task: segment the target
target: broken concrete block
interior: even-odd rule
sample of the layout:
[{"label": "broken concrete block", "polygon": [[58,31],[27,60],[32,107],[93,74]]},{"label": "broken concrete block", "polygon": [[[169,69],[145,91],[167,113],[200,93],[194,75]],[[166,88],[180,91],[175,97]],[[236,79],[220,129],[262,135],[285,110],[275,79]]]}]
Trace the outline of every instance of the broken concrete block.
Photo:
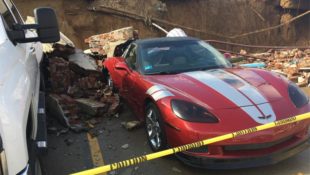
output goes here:
[{"label": "broken concrete block", "polygon": [[133,37],[133,27],[128,27],[120,29],[111,32],[97,35],[92,36],[86,39],[85,38],[85,42],[89,44],[89,47],[91,52],[103,55],[107,55],[109,57],[113,56],[114,50],[116,46],[124,42]]},{"label": "broken concrete block", "polygon": [[84,126],[80,119],[77,115],[79,113],[79,109],[77,107],[74,100],[71,97],[64,95],[50,94],[47,98],[46,102],[48,111],[51,116],[55,118],[63,125],[67,127],[76,132],[87,131],[87,127]]},{"label": "broken concrete block", "polygon": [[86,70],[100,71],[98,69],[98,67],[96,61],[96,60],[85,54],[80,49],[76,49],[75,53],[69,56],[69,62],[73,62],[74,63],[80,67]]},{"label": "broken concrete block", "polygon": [[53,51],[49,53],[48,52],[49,57],[60,57],[65,58],[67,59],[69,55],[74,54],[75,52],[75,48],[69,45],[63,45],[58,43],[54,43],[52,47],[53,47]]},{"label": "broken concrete block", "polygon": [[67,117],[64,113],[63,109],[61,108],[60,101],[61,97],[55,94],[51,94],[47,96],[46,102],[47,108],[49,112],[49,114],[55,118],[63,125],[68,127],[70,126],[69,121]]},{"label": "broken concrete block", "polygon": [[107,106],[106,104],[90,99],[83,98],[79,99],[76,99],[76,100],[81,111],[82,112],[88,115],[93,116],[97,116],[102,114],[106,112],[107,112]]}]

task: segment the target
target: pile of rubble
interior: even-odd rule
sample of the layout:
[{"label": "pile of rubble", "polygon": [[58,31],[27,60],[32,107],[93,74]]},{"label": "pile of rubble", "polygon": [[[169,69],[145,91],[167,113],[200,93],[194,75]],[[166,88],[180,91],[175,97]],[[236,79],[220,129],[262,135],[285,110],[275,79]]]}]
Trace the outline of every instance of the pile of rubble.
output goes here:
[{"label": "pile of rubble", "polygon": [[86,53],[89,53],[102,55],[108,57],[112,57],[116,46],[123,43],[127,41],[128,39],[133,38],[133,27],[127,27],[121,29],[115,30],[108,33],[101,34],[92,36],[86,39],[85,38],[85,43],[89,44],[89,46],[90,50],[87,50]]},{"label": "pile of rubble", "polygon": [[246,58],[234,55],[231,56],[231,61],[240,66],[247,67],[251,67],[264,68],[271,71],[278,73],[286,77],[290,80],[294,82],[301,87],[310,86],[310,49],[301,50],[299,49],[291,49],[273,50],[271,49],[266,52],[261,53],[249,54],[244,50],[241,50],[240,53],[242,55],[249,55],[253,57]]},{"label": "pile of rubble", "polygon": [[117,114],[117,110],[119,106],[120,100],[118,95],[112,92],[112,91],[106,84],[102,73],[96,62],[98,61],[91,57],[86,55],[79,50],[67,45],[54,44],[52,53],[48,53],[48,73],[49,75],[47,81],[49,94],[47,100],[47,107],[49,110],[50,115],[56,117],[62,124],[76,132],[87,131],[95,127],[94,125],[100,122],[104,116],[112,116]]},{"label": "pile of rubble", "polygon": [[[120,97],[109,88],[106,84],[106,80],[102,71],[102,61],[107,57],[113,56],[114,50],[116,46],[125,42],[129,39],[133,37],[133,27],[128,27],[102,34],[92,36],[84,40],[89,44],[90,49],[83,51],[75,48],[71,41],[66,37],[60,42],[51,45],[47,45],[45,51],[49,57],[46,63],[47,71],[46,69],[48,79],[45,80],[49,91],[46,104],[50,114],[56,118],[66,127],[76,132],[87,131],[92,135],[96,135],[92,131],[96,130],[96,125],[102,121],[103,117],[112,116],[118,116],[118,110],[120,103]],[[126,129],[130,130],[136,127],[140,124],[137,120],[132,122],[126,122],[122,124]]]}]

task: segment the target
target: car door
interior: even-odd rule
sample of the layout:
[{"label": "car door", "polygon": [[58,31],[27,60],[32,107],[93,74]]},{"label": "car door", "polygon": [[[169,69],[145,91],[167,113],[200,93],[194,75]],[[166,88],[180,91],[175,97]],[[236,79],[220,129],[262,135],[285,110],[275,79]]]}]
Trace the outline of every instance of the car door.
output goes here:
[{"label": "car door", "polygon": [[[35,89],[33,87],[35,87],[36,83],[36,79],[38,78],[39,72],[38,73],[39,67],[39,62],[41,59],[43,54],[41,50],[41,52],[35,49],[39,49],[41,44],[32,42],[30,43],[16,43],[11,40],[11,37],[8,33],[8,45],[12,46],[12,48],[16,54],[13,54],[15,58],[14,59],[18,60],[24,68],[26,70],[28,78],[31,80],[31,86],[33,86],[31,89]],[[6,32],[7,31],[13,30],[15,24],[24,24],[24,22],[20,14],[14,4],[11,0],[1,0],[2,5],[1,12]],[[32,31],[27,30],[26,29],[25,34],[27,38],[34,37],[36,34]]]},{"label": "car door", "polygon": [[139,87],[140,84],[139,84],[141,77],[139,71],[138,57],[137,50],[137,45],[133,43],[134,44],[131,44],[127,53],[125,57],[125,61],[131,71],[130,71],[124,76],[123,83],[123,88],[124,92],[123,92],[125,97],[128,101],[132,107],[134,111],[137,111],[139,107],[139,94],[141,93],[141,89]]},{"label": "car door", "polygon": [[[28,153],[25,135],[27,120],[31,106],[36,107],[37,105],[33,104],[33,100],[36,93],[37,85],[39,77],[39,70],[33,43],[17,43],[13,41],[10,31],[14,30],[14,24],[23,24],[23,21],[13,3],[8,0],[0,0],[0,10],[1,16],[0,23],[0,33],[1,31],[0,40],[0,82],[1,88],[0,95],[3,102],[1,106],[5,106],[5,113],[0,114],[5,116],[8,118],[1,118],[1,137],[6,138],[5,149],[8,162],[8,168],[9,174],[16,174],[26,167],[25,166],[28,162]],[[36,120],[33,120],[33,133],[32,137],[34,138],[36,125]],[[32,111],[34,115],[37,113],[36,108],[33,108]]]},{"label": "car door", "polygon": [[[38,43],[19,43],[13,42],[12,37],[8,32],[14,30],[14,25],[19,24],[23,24],[24,22],[14,4],[11,0],[1,0],[1,13],[3,25],[7,33],[6,47],[11,48],[7,51],[10,51],[13,58],[9,59],[7,62],[15,62],[11,68],[10,65],[5,65],[10,68],[10,71],[14,72],[14,69],[19,69],[15,71],[23,72],[19,78],[23,78],[29,82],[29,93],[27,99],[34,99],[31,97],[37,95],[36,92],[38,81],[40,77],[38,70],[39,70],[39,65],[38,61],[42,58],[36,58],[42,56],[42,52],[39,54],[37,54],[36,49]],[[35,34],[29,31],[25,31],[27,37],[33,37]],[[38,105],[33,104],[34,107]],[[36,112],[35,108],[33,112]],[[7,63],[5,64],[11,64]]]},{"label": "car door", "polygon": [[126,91],[123,89],[124,79],[127,76],[128,72],[123,70],[119,70],[116,68],[119,63],[126,63],[125,58],[126,58],[128,54],[128,50],[131,50],[131,46],[129,46],[124,53],[122,57],[117,57],[109,58],[106,62],[105,60],[104,65],[108,70],[109,68],[109,73],[113,81],[113,85],[117,88],[122,96],[125,97],[124,94],[125,96]]}]

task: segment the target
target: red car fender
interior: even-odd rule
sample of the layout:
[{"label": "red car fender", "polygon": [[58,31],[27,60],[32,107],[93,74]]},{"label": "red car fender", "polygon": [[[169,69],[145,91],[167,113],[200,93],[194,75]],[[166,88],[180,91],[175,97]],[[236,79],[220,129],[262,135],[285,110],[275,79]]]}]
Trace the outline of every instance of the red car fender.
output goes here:
[{"label": "red car fender", "polygon": [[122,77],[128,72],[121,70],[117,70],[115,69],[115,65],[120,62],[125,62],[124,58],[118,57],[112,57],[103,61],[103,65],[105,69],[107,69],[110,75],[113,80],[114,85],[117,89],[121,89],[122,85]]}]

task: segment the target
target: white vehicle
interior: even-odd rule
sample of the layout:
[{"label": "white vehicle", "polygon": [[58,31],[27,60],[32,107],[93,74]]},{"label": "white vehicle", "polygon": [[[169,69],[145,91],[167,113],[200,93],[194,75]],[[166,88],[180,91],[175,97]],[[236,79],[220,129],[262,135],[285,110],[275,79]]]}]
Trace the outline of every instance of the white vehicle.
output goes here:
[{"label": "white vehicle", "polygon": [[43,56],[42,47],[41,43],[47,43],[59,41],[59,33],[56,16],[54,10],[47,8],[39,8],[34,11],[36,20],[36,24],[25,24],[20,14],[11,0],[0,0],[0,11],[1,15],[0,24],[0,150],[1,154],[0,159],[0,175],[15,175],[42,174],[41,168],[38,159],[39,153],[46,149],[46,136],[44,94],[44,88],[40,74],[40,63]]}]

